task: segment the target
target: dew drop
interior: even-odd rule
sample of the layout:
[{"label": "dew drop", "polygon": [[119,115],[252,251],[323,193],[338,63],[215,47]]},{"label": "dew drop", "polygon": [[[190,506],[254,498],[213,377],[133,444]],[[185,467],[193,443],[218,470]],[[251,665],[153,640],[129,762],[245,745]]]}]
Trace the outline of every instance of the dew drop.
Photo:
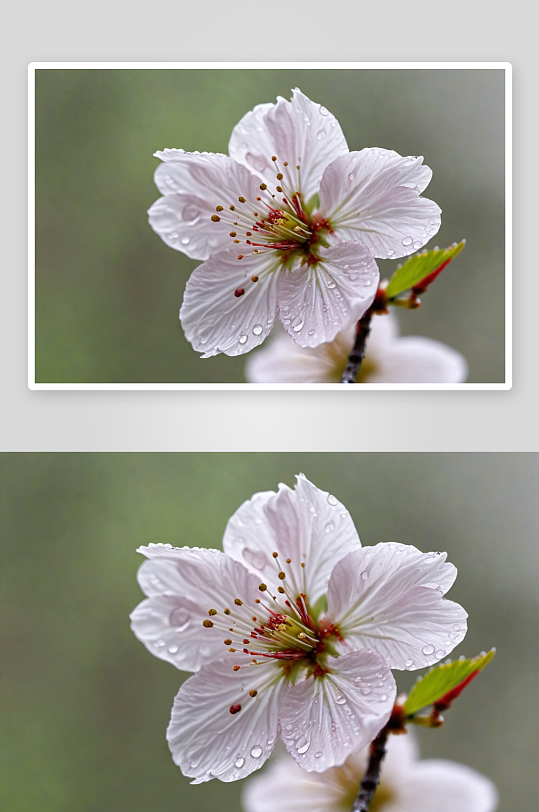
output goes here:
[{"label": "dew drop", "polygon": [[322,755],[323,754],[319,751],[315,753],[315,758],[317,758],[317,759],[321,757]]},{"label": "dew drop", "polygon": [[315,330],[310,330],[308,333],[308,335],[312,336],[313,334],[314,336]]},{"label": "dew drop", "polygon": [[297,752],[302,755],[306,753],[310,746],[310,742],[308,742],[302,746],[297,748]]},{"label": "dew drop", "polygon": [[262,749],[258,744],[251,749],[250,753],[253,758],[259,758],[262,754]]},{"label": "dew drop", "polygon": [[166,645],[166,641],[163,639],[159,639],[156,644],[159,647],[163,647]]},{"label": "dew drop", "polygon": [[301,322],[293,327],[294,332],[300,332],[304,325],[304,323],[303,321],[299,321]]},{"label": "dew drop", "polygon": [[320,140],[324,139],[326,137],[326,133],[324,130],[320,130],[317,134],[317,139]]},{"label": "dew drop", "polygon": [[170,645],[168,648],[168,650],[170,654],[174,654],[178,652],[178,646],[176,645]]},{"label": "dew drop", "polygon": [[382,694],[380,697],[380,701],[385,701],[387,700],[387,696],[386,694]]},{"label": "dew drop", "polygon": [[170,238],[174,240],[178,238],[179,235],[178,232],[174,231],[175,232],[171,232],[169,236],[170,236]]},{"label": "dew drop", "polygon": [[336,506],[338,503],[337,499],[332,495],[330,494],[328,494],[327,500],[330,505],[332,506]]},{"label": "dew drop", "polygon": [[252,566],[256,569],[263,569],[267,563],[266,556],[261,552],[257,551],[253,551],[247,547],[245,547],[242,552],[244,559]]},{"label": "dew drop", "polygon": [[436,657],[438,658],[442,658],[445,656],[446,652],[443,650],[440,650],[436,651]]},{"label": "dew drop", "polygon": [[366,581],[368,577],[368,573],[367,571],[363,571],[360,576],[363,581]]},{"label": "dew drop", "polygon": [[361,693],[366,696],[368,696],[372,692],[370,687],[366,686],[364,686],[360,688]]},{"label": "dew drop", "polygon": [[242,757],[238,757],[235,762],[235,767],[239,769],[244,765],[245,761],[246,760]]},{"label": "dew drop", "polygon": [[348,176],[349,181],[353,181],[355,178],[355,173],[351,172],[353,173],[349,173]]},{"label": "dew drop", "polygon": [[171,626],[175,627],[179,631],[184,630],[189,624],[190,620],[190,616],[188,612],[183,608],[176,608],[171,611],[170,617],[170,622]]},{"label": "dew drop", "polygon": [[200,213],[197,207],[193,205],[189,205],[184,208],[182,213],[183,219],[191,224],[195,224],[198,220],[200,216]]},{"label": "dew drop", "polygon": [[245,334],[241,334],[239,337],[239,343],[243,345],[244,344],[245,344],[248,338],[249,337]]},{"label": "dew drop", "polygon": [[181,239],[182,246],[183,245],[188,245],[190,241],[190,239],[189,237],[185,237]]},{"label": "dew drop", "polygon": [[370,286],[372,285],[372,281],[369,280],[365,282],[365,286]]},{"label": "dew drop", "polygon": [[328,288],[332,289],[336,287],[336,283],[332,280],[334,279],[329,278],[326,283]]},{"label": "dew drop", "polygon": [[435,647],[431,645],[426,645],[428,646],[423,647],[422,651],[425,655],[429,655],[435,652]]},{"label": "dew drop", "polygon": [[263,328],[262,325],[258,324],[257,324],[253,327],[252,331],[255,336],[259,336],[263,332]]},{"label": "dew drop", "polygon": [[414,664],[414,661],[410,659],[406,661],[405,666],[408,669],[412,668]]},{"label": "dew drop", "polygon": [[347,701],[345,697],[341,694],[337,694],[337,695],[335,698],[336,703],[342,705],[346,704]]},{"label": "dew drop", "polygon": [[349,281],[354,281],[358,279],[358,274],[349,274],[348,277],[351,280]]},{"label": "dew drop", "polygon": [[411,245],[413,241],[411,237],[406,237],[402,239],[402,241],[403,245],[407,246]]},{"label": "dew drop", "polygon": [[335,528],[335,526],[333,522],[328,522],[325,526],[325,533],[329,533],[333,531]]},{"label": "dew drop", "polygon": [[457,624],[456,623],[453,627],[453,628],[455,631],[459,631],[460,630],[460,626]]},{"label": "dew drop", "polygon": [[291,724],[287,724],[285,727],[286,730],[290,730],[292,729],[292,725]]},{"label": "dew drop", "polygon": [[429,219],[429,223],[430,225],[434,225],[435,224],[435,220],[433,219]]},{"label": "dew drop", "polygon": [[417,250],[421,248],[422,246],[422,245],[421,241],[415,241],[413,244],[414,249]]},{"label": "dew drop", "polygon": [[395,250],[393,249],[389,249],[387,253],[388,255],[388,257],[392,257],[395,253]]},{"label": "dew drop", "polygon": [[322,105],[320,105],[319,111],[322,116],[327,116],[328,114],[328,110]]},{"label": "dew drop", "polygon": [[264,157],[260,155],[255,154],[248,152],[245,157],[247,162],[257,171],[259,172],[263,171],[266,165],[266,161]]}]

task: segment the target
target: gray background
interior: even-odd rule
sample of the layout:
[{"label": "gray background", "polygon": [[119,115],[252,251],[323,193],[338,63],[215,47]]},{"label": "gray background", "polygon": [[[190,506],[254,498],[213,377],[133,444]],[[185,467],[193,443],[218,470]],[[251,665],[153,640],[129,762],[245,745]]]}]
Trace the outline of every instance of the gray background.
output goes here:
[{"label": "gray background", "polygon": [[[0,455],[1,527],[0,645],[3,652],[0,686],[3,722],[0,731],[0,808],[10,812],[191,812],[237,811],[241,783],[191,786],[172,762],[164,737],[171,706],[184,674],[151,655],[131,634],[127,615],[143,597],[134,578],[142,559],[134,548],[150,542],[220,547],[227,519],[254,491],[276,489],[279,480],[291,485],[300,470],[349,508],[364,545],[393,540],[413,544],[424,551],[445,549],[460,573],[449,595],[469,611],[469,633],[453,655],[471,656],[496,645],[497,656],[448,712],[442,729],[422,732],[423,756],[441,756],[472,765],[494,779],[501,791],[500,812],[530,812],[539,791],[536,765],[539,755],[537,736],[539,679],[537,589],[539,574],[537,494],[539,463],[538,455],[414,454],[18,454]],[[406,690],[417,674],[396,672],[399,687]]]},{"label": "gray background", "polygon": [[[505,79],[504,70],[85,70],[36,70],[36,381],[40,383],[109,383],[244,382],[245,356],[230,358],[222,354],[202,361],[185,338],[177,317],[186,281],[199,263],[166,246],[147,224],[146,210],[159,195],[152,178],[158,162],[151,153],[166,147],[226,153],[232,128],[256,104],[289,96],[296,85],[313,100],[328,107],[339,120],[351,150],[377,146],[424,157],[434,176],[424,194],[442,206],[442,228],[427,245],[445,247],[466,237],[467,248],[430,289],[418,311],[397,311],[403,333],[428,335],[458,349],[469,361],[469,382],[505,382],[504,309],[505,259],[504,219]],[[391,276],[398,261],[379,261],[382,278]]]}]

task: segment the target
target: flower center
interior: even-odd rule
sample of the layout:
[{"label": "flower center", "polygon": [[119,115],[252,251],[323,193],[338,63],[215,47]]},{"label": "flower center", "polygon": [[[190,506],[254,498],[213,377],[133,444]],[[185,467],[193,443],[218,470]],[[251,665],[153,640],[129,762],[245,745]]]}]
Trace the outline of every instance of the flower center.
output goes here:
[{"label": "flower center", "polygon": [[[314,230],[309,217],[302,205],[300,163],[296,165],[297,176],[293,185],[290,180],[291,172],[287,170],[287,181],[280,169],[277,156],[273,156],[272,160],[276,170],[277,183],[272,191],[265,182],[260,184],[261,195],[257,196],[255,201],[250,201],[241,195],[233,204],[216,206],[217,213],[210,218],[215,223],[222,222],[231,228],[230,236],[234,244],[239,246],[238,250],[245,246],[257,253],[264,253],[270,250],[289,252],[303,248],[313,241]],[[239,253],[237,258],[241,260],[245,254]],[[288,162],[284,161],[283,168],[288,167]]]}]

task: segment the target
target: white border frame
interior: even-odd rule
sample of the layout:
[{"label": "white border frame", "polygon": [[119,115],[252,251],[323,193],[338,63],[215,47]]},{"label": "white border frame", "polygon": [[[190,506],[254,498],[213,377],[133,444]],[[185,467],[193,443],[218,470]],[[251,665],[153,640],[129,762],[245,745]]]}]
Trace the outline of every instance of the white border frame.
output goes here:
[{"label": "white border frame", "polygon": [[[29,64],[28,73],[28,267],[28,385],[30,390],[159,390],[163,391],[180,390],[329,390],[346,392],[372,390],[510,390],[512,386],[512,65],[506,62],[257,62],[35,62]],[[335,384],[251,384],[247,383],[107,384],[74,384],[60,383],[48,384],[35,382],[35,71],[46,69],[146,69],[150,70],[175,69],[322,69],[422,69],[496,69],[505,71],[505,382],[488,384],[473,383],[453,384],[363,384],[358,387]]]}]

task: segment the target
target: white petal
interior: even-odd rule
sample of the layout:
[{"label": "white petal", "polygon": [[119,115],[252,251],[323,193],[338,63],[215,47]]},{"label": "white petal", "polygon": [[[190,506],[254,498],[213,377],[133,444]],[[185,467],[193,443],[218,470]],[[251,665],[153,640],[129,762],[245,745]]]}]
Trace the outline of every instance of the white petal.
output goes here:
[{"label": "white petal", "polygon": [[271,337],[264,347],[250,354],[246,362],[245,371],[246,379],[252,383],[339,383],[349,354],[355,340],[355,325],[346,331],[338,334],[332,342],[321,344],[314,348],[302,348],[285,333]]},{"label": "white petal", "polygon": [[[210,257],[206,262],[196,268],[186,286],[180,317],[186,337],[197,351],[204,353],[202,357],[208,357],[222,353],[232,356],[243,354],[258,346],[270,332],[276,318],[278,289],[282,273],[278,252],[246,255],[239,261],[237,250],[228,249]],[[236,296],[235,291],[244,290],[242,295]],[[254,283],[251,277],[259,277]]]},{"label": "white petal", "polygon": [[288,333],[301,347],[314,347],[333,340],[339,332],[345,330],[358,321],[372,303],[375,295],[379,279],[379,270],[368,249],[359,242],[349,241],[329,247],[316,250],[320,261],[314,265],[305,264],[283,277],[279,292],[280,317]]},{"label": "white petal", "polygon": [[[231,247],[230,237],[232,214],[229,209],[230,204],[240,208],[238,197],[254,201],[259,193],[259,180],[243,166],[224,155],[207,153],[202,154],[168,150],[155,154],[165,162],[157,167],[154,177],[155,183],[164,196],[156,201],[148,212],[150,225],[166,244],[196,259],[207,259],[212,253]],[[216,206],[224,206],[220,222],[213,222],[210,217],[216,214]]]},{"label": "white petal", "polygon": [[[307,772],[299,767],[293,759],[287,755],[277,761],[274,755],[270,767],[247,781],[242,796],[242,805],[246,812],[276,812],[275,795],[275,787],[279,788],[278,812],[349,812],[350,804],[343,806],[351,793],[347,792],[351,783],[346,766],[332,768],[322,773]],[[361,772],[358,777],[353,777],[356,792],[361,778]]]},{"label": "white petal", "polygon": [[381,363],[393,346],[398,337],[399,331],[399,324],[398,319],[392,309],[386,314],[375,314],[372,319],[371,324],[371,330],[366,345],[366,357],[372,364],[376,366]]},{"label": "white petal", "polygon": [[[294,491],[281,483],[278,493],[269,492],[259,493],[243,504],[228,522],[223,541],[223,548],[227,554],[241,562],[268,584],[277,584],[278,567],[271,554],[276,550],[279,554],[279,562],[286,573],[286,583],[296,595],[305,592],[313,605],[325,591],[334,563],[352,550],[359,549],[361,544],[351,517],[342,504],[330,494],[317,488],[307,478],[300,474]],[[284,564],[287,558],[291,558],[291,564]]]},{"label": "white petal", "polygon": [[494,812],[498,804],[498,795],[495,785],[487,778],[469,767],[445,760],[430,759],[413,764],[406,778],[395,789],[395,798],[393,803],[388,804],[386,812]]},{"label": "white petal", "polygon": [[[228,635],[211,627],[206,629],[203,625],[210,609],[215,609],[220,613],[231,606],[236,597],[252,605],[259,594],[258,581],[244,566],[217,550],[166,547],[162,544],[138,549],[151,559],[143,563],[138,572],[138,582],[149,599],[135,609],[132,616],[134,632],[153,654],[183,669],[196,670],[200,665],[222,657],[226,650],[223,641]],[[169,645],[178,646],[178,652],[170,651]],[[165,640],[165,646],[153,644],[161,640]]]},{"label": "white petal", "polygon": [[443,343],[426,337],[411,336],[398,339],[384,354],[379,356],[379,362],[375,370],[367,379],[369,383],[461,383],[466,380],[468,373],[468,368],[466,360],[460,353]]},{"label": "white petal", "polygon": [[152,654],[172,664],[180,670],[197,671],[202,665],[222,656],[224,649],[223,641],[224,633],[215,628],[204,628],[201,621],[207,617],[207,607],[180,595],[161,595],[146,600],[140,603],[130,615],[132,629],[135,635]]},{"label": "white petal", "polygon": [[422,158],[403,157],[392,151],[377,149],[365,149],[338,158],[329,165],[325,171],[320,185],[320,211],[329,221],[339,240],[355,239],[364,243],[375,257],[386,258],[397,258],[413,253],[427,243],[438,232],[441,222],[441,210],[434,202],[419,196],[428,174],[421,164]]},{"label": "white petal", "polygon": [[349,648],[368,648],[381,654],[391,668],[416,670],[444,658],[465,637],[467,614],[460,605],[443,599],[444,590],[448,589],[455,577],[455,567],[445,563],[446,553],[422,553],[412,546],[392,543],[383,543],[352,552],[336,564],[328,584],[328,614],[337,624]]},{"label": "white petal", "polygon": [[[337,157],[348,153],[348,147],[340,126],[334,116],[322,106],[312,101],[296,88],[290,102],[282,98],[278,99],[277,104],[261,104],[245,115],[234,129],[229,144],[230,156],[255,171],[269,183],[274,185],[277,171],[283,173],[284,179],[280,184],[298,192],[298,173],[295,166],[300,165],[302,199],[307,202],[318,190],[324,169]],[[271,156],[276,156],[278,167],[274,167]],[[285,167],[283,162],[288,162],[289,166]]]},{"label": "white petal", "polygon": [[[232,781],[243,778],[262,766],[272,751],[279,732],[278,716],[282,693],[286,687],[281,666],[274,664],[251,666],[248,656],[237,655],[237,663],[246,665],[237,671],[232,670],[232,660],[220,660],[204,666],[192,677],[183,684],[174,702],[167,737],[174,761],[181,769],[184,775],[194,778],[196,784],[216,777],[223,781]],[[240,704],[240,712],[230,713],[230,707]],[[258,692],[254,698],[249,694],[253,690]]]},{"label": "white petal", "polygon": [[309,771],[321,772],[335,765],[342,764],[350,754],[364,747],[373,740],[390,717],[396,693],[396,686],[393,676],[381,657],[373,652],[366,649],[335,658],[328,658],[328,673],[316,679],[312,676],[290,688],[283,701],[281,709],[281,734],[289,752],[301,767]]}]

